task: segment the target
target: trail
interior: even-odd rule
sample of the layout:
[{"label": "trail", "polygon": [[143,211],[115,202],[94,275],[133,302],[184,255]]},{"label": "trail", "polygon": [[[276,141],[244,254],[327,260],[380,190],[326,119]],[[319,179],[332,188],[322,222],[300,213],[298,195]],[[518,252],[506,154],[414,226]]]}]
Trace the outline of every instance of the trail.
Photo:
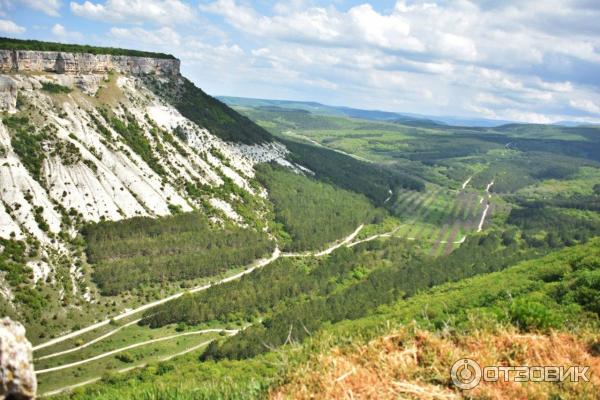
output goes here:
[{"label": "trail", "polygon": [[385,199],[383,203],[385,204],[386,203],[391,199],[393,194],[392,190],[388,190],[388,194],[389,194],[387,198]]},{"label": "trail", "polygon": [[351,242],[359,233],[363,228],[365,224],[361,224],[355,231],[348,236],[342,241],[335,245],[334,245],[327,249],[322,251],[315,254],[316,257],[320,257],[324,255],[327,255],[331,253],[338,248]]},{"label": "trail", "polygon": [[179,292],[170,296],[151,302],[134,309],[128,310],[112,318],[108,318],[84,328],[78,330],[53,339],[33,347],[33,352],[76,337],[109,324],[111,320],[117,321],[139,313],[178,298],[187,293],[194,293],[206,290],[212,286],[221,284],[236,280],[246,275],[275,261],[280,257],[303,257],[314,256],[318,257],[329,254],[338,248],[352,241],[364,226],[362,223],[356,230],[346,237],[339,243],[335,243],[328,248],[320,252],[290,253],[282,253],[277,246],[271,256],[267,258],[256,261],[250,267],[239,273],[222,279],[214,283],[196,287],[189,290]]},{"label": "trail", "polygon": [[[493,179],[486,187],[485,191],[486,191],[488,199],[486,206],[483,212],[479,223],[478,226],[477,232],[481,232],[487,215],[490,208],[490,205],[489,200],[492,196],[489,190],[492,186],[494,183]],[[482,200],[483,202],[483,197]]]},{"label": "trail", "polygon": [[382,237],[391,237],[394,233],[398,231],[402,225],[399,225],[391,231],[384,233],[380,234],[376,234],[361,240],[347,244],[347,247],[352,247],[354,246],[362,243],[371,241]]},{"label": "trail", "polygon": [[138,319],[133,321],[119,327],[99,337],[89,341],[76,347],[37,358],[33,361],[39,361],[59,356],[81,350],[105,339],[113,335],[123,329],[127,327],[138,323],[142,319]]},{"label": "trail", "polygon": [[472,180],[473,176],[470,176],[462,185],[462,190],[464,190],[471,180]]},{"label": "trail", "polygon": [[[68,391],[100,381],[102,379],[101,375],[82,382],[57,389],[44,393],[39,395],[39,397],[48,397],[57,395],[64,392]],[[167,361],[179,356],[192,352],[200,348],[209,344],[216,339],[212,339],[201,343],[183,351],[170,355],[164,357],[159,360],[162,362]],[[116,373],[124,373],[132,370],[146,367],[148,363],[145,363],[125,368],[116,371]]]},{"label": "trail", "polygon": [[35,371],[35,374],[38,375],[61,370],[77,366],[108,357],[115,354],[150,344],[173,339],[180,337],[210,333],[217,333],[224,332],[230,335],[236,335],[240,330],[214,329],[205,329],[200,331],[187,332],[149,340],[137,343],[117,349],[105,352],[90,358],[50,368]]},{"label": "trail", "polygon": [[490,204],[488,203],[485,208],[482,214],[481,219],[478,226],[477,232],[481,232],[483,227],[484,222],[490,207]]}]

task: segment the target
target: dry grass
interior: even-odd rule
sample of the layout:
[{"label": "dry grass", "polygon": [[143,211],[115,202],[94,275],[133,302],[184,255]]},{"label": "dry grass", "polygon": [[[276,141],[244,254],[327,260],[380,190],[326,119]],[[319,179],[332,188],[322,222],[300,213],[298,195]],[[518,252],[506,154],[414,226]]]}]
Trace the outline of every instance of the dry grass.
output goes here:
[{"label": "dry grass", "polygon": [[[336,347],[325,353],[313,357],[289,376],[285,384],[271,392],[272,399],[435,399],[475,398],[480,399],[589,399],[600,398],[600,357],[591,353],[589,343],[597,342],[599,338],[597,333],[575,336],[571,334],[554,332],[546,335],[530,334],[521,334],[511,329],[504,329],[490,333],[478,331],[466,336],[439,335],[427,331],[404,328],[368,343],[344,348]],[[582,365],[590,366],[591,374],[589,383],[549,383],[483,382],[474,389],[464,392],[453,386],[450,376],[452,363],[464,357],[474,359],[481,365],[515,366],[520,365],[538,366],[543,365],[561,366]]]}]

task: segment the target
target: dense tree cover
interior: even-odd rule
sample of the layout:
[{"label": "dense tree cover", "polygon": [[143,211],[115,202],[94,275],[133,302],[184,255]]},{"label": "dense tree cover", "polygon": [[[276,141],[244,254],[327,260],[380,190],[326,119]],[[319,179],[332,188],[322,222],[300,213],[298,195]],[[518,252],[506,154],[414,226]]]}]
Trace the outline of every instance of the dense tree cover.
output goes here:
[{"label": "dense tree cover", "polygon": [[271,135],[253,122],[218,100],[208,95],[186,78],[182,77],[176,80],[160,81],[148,77],[147,82],[157,95],[169,100],[182,115],[204,128],[208,129],[211,133],[226,141],[238,142],[250,144],[272,141]]},{"label": "dense tree cover", "polygon": [[232,268],[243,266],[265,255],[272,250],[274,245],[270,242],[266,233],[230,224],[222,228],[213,226],[201,212],[194,212],[154,219],[146,217],[140,217],[114,222],[102,222],[85,227],[83,231],[87,244],[87,255],[90,262],[95,264],[94,278],[104,294],[114,294],[146,284],[213,276]]},{"label": "dense tree cover", "polygon": [[401,188],[424,191],[424,183],[420,180],[407,175],[404,172],[380,165],[365,162],[331,150],[289,140],[281,140],[291,152],[291,159],[308,168],[314,172],[316,178],[365,195],[377,205],[381,205],[389,195],[389,190],[396,188]]},{"label": "dense tree cover", "polygon": [[0,49],[15,50],[51,51],[62,52],[81,53],[118,55],[170,59],[175,59],[175,57],[169,54],[142,51],[108,47],[102,47],[86,45],[65,44],[54,42],[49,42],[34,40],[24,40],[2,37],[0,39]]},{"label": "dense tree cover", "polygon": [[[290,340],[301,340],[311,332],[315,332],[326,322],[333,323],[347,319],[356,319],[370,314],[378,306],[391,303],[401,298],[411,296],[424,289],[450,281],[458,280],[479,274],[497,271],[514,264],[520,260],[542,254],[543,250],[521,248],[515,243],[503,247],[501,234],[493,232],[483,236],[472,236],[462,246],[447,257],[436,259],[425,258],[408,262],[404,259],[391,261],[392,266],[375,270],[365,279],[344,289],[295,304],[277,312],[262,322],[223,342],[211,344],[204,353],[203,359],[218,359],[225,358],[238,359],[250,357],[263,353]],[[378,243],[368,243],[367,246],[378,246]]]},{"label": "dense tree cover", "polygon": [[600,185],[597,185],[599,190],[590,195],[574,194],[567,196],[562,194],[549,198],[545,198],[542,200],[529,201],[520,199],[517,201],[528,206],[537,208],[546,206],[551,207],[557,207],[567,209],[586,210],[600,212]]},{"label": "dense tree cover", "polygon": [[563,209],[545,206],[537,202],[532,203],[522,203],[520,207],[511,209],[507,222],[514,225],[518,226],[523,232],[521,236],[529,245],[537,247],[548,246],[554,248],[561,247],[565,245],[572,245],[579,242],[584,242],[594,236],[600,235],[600,218],[589,218],[584,215],[577,215],[573,213],[568,213]]},{"label": "dense tree cover", "polygon": [[322,295],[326,295],[345,285],[352,284],[364,278],[370,270],[380,267],[385,262],[381,260],[409,260],[412,256],[407,246],[393,242],[393,245],[382,245],[380,250],[355,247],[340,249],[324,260],[283,258],[237,281],[222,285],[214,286],[207,290],[193,295],[187,295],[147,312],[143,322],[155,327],[177,322],[184,322],[191,325],[214,320],[228,322],[251,319],[269,311],[282,302],[293,304],[300,297]]},{"label": "dense tree cover", "polygon": [[488,318],[515,325],[524,330],[538,330],[571,328],[578,323],[585,323],[595,319],[598,324],[600,291],[600,240],[594,239],[588,243],[553,252],[544,257],[526,261],[501,271],[443,285],[398,302],[372,319],[406,322],[414,320],[430,328],[441,329],[448,326],[467,328],[473,324],[473,315]]},{"label": "dense tree cover", "polygon": [[480,187],[484,187],[493,180],[494,184],[491,191],[502,193],[510,193],[539,181],[547,179],[566,179],[577,173],[580,167],[590,165],[590,161],[548,153],[540,152],[526,152],[524,153],[518,153],[511,156],[492,160],[486,168],[486,169],[474,176],[473,180],[473,184]]},{"label": "dense tree cover", "polygon": [[600,242],[596,240],[588,244],[576,246],[536,259],[523,262],[500,271],[445,284],[421,291],[412,297],[395,301],[364,318],[341,322],[330,326],[324,326],[322,335],[311,332],[311,342],[302,347],[282,348],[250,359],[209,361],[198,364],[193,355],[156,365],[125,375],[107,377],[97,384],[70,394],[64,394],[59,398],[76,400],[126,398],[165,398],[190,399],[223,397],[232,398],[264,398],[269,392],[269,387],[286,381],[285,370],[293,371],[306,366],[306,356],[324,354],[333,346],[354,346],[385,335],[399,323],[406,324],[416,320],[420,329],[443,330],[445,335],[458,335],[476,330],[480,336],[494,329],[497,323],[516,326],[523,331],[543,333],[548,329],[571,330],[587,326],[597,329],[599,312],[597,302],[600,297]]},{"label": "dense tree cover", "polygon": [[358,194],[352,193],[295,173],[282,167],[267,165],[260,165],[257,169],[257,178],[268,190],[269,198],[274,205],[276,221],[282,224],[291,240],[283,246],[290,250],[298,250],[317,249],[322,247],[326,244],[349,234],[357,228],[359,224],[372,222],[375,217],[381,218],[385,212],[384,210],[375,210],[369,201],[364,197]]}]

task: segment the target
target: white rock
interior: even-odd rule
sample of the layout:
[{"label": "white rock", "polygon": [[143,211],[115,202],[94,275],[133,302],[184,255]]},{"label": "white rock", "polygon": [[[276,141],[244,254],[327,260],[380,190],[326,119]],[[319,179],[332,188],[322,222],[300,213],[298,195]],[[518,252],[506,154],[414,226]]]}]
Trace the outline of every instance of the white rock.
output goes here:
[{"label": "white rock", "polygon": [[0,319],[0,399],[10,398],[11,399],[34,399],[37,388],[37,383],[33,365],[32,347],[25,335],[25,329],[20,323],[12,321],[9,317]]}]

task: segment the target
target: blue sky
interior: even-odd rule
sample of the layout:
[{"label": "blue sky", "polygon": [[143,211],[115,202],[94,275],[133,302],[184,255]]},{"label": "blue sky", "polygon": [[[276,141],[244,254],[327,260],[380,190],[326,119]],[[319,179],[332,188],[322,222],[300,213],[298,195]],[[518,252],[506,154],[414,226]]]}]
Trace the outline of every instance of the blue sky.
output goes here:
[{"label": "blue sky", "polygon": [[290,0],[286,1],[210,0],[0,0],[0,35],[15,37],[103,45],[169,52],[182,59],[182,72],[210,94],[268,98],[318,101],[329,104],[435,115],[447,115],[548,123],[564,120],[600,122],[600,2],[596,0],[484,0],[422,1]]}]

